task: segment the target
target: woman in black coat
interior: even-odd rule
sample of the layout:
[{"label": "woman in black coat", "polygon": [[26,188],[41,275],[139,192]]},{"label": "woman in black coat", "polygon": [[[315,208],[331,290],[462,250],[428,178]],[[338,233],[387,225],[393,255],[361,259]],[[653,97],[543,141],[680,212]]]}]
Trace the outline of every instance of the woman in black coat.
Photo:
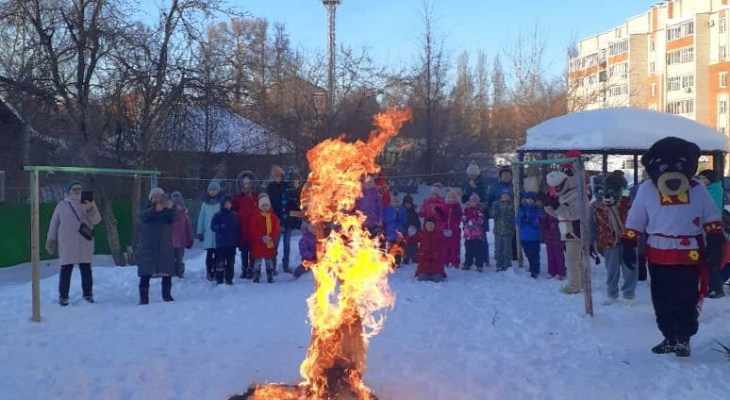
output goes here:
[{"label": "woman in black coat", "polygon": [[140,214],[140,223],[137,248],[138,275],[140,279],[139,288],[140,304],[149,304],[149,283],[152,276],[162,277],[162,297],[165,302],[173,301],[171,294],[171,276],[175,273],[174,260],[174,250],[172,244],[172,233],[173,223],[177,220],[177,215],[173,209],[172,200],[164,198],[164,191],[159,188],[154,188],[150,191],[149,204]]}]

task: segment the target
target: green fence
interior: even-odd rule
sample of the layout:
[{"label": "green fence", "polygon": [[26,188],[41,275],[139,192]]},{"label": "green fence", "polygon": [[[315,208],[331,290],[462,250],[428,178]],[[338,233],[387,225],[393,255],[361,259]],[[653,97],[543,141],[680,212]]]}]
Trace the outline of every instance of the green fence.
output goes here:
[{"label": "green fence", "polygon": [[[0,246],[0,268],[30,262],[30,204],[0,204]],[[112,203],[113,212],[117,220],[117,225],[122,249],[126,248],[131,241],[131,199],[114,199]],[[53,258],[44,251],[45,239],[52,214],[56,204],[40,204],[39,216],[40,226],[40,255],[43,260]],[[107,238],[107,232],[104,220],[95,227],[95,254],[110,254]]]}]

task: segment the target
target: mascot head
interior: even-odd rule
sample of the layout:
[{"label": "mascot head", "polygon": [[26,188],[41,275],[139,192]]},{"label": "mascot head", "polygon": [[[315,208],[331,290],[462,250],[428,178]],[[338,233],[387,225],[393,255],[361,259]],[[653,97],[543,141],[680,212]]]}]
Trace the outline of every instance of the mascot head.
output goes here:
[{"label": "mascot head", "polygon": [[576,184],[575,179],[569,176],[565,173],[561,171],[552,171],[547,175],[546,180],[549,187],[554,190],[557,195],[562,195],[576,188]]},{"label": "mascot head", "polygon": [[698,164],[701,153],[700,148],[694,143],[675,137],[667,137],[654,143],[642,157],[641,162],[650,178],[662,194],[670,196],[676,196],[688,191],[690,187],[690,181],[698,168]]},{"label": "mascot head", "polygon": [[617,170],[609,174],[602,174],[595,177],[593,181],[593,193],[596,200],[601,201],[606,205],[612,205],[619,201],[623,195],[623,190],[627,183],[623,171]]}]

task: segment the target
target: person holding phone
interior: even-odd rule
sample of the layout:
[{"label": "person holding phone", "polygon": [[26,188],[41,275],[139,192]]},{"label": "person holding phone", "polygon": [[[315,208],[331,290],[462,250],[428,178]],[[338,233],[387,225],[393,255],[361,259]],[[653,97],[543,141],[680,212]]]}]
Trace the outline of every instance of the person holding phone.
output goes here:
[{"label": "person holding phone", "polygon": [[94,303],[93,294],[93,280],[91,266],[94,250],[93,227],[101,221],[101,217],[89,191],[82,199],[83,185],[77,181],[71,181],[65,188],[64,199],[58,203],[52,215],[47,235],[45,247],[48,254],[53,255],[58,254],[61,269],[59,277],[59,297],[58,301],[61,306],[69,306],[69,294],[71,277],[74,265],[78,263],[81,276],[83,299],[90,303]]},{"label": "person holding phone", "polygon": [[139,287],[140,305],[149,304],[149,286],[150,280],[153,276],[162,278],[161,288],[163,301],[170,302],[174,300],[171,295],[172,276],[175,272],[174,259],[174,251],[172,239],[173,225],[178,220],[178,215],[173,209],[173,201],[166,197],[162,188],[153,188],[148,195],[149,204],[140,214],[140,224],[137,248],[138,275],[140,279]]}]

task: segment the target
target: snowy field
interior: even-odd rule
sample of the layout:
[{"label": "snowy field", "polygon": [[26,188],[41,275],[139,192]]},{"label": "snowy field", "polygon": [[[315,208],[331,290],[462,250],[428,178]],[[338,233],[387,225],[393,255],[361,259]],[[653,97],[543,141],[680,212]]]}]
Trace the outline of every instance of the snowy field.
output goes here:
[{"label": "snowy field", "polygon": [[[391,285],[397,297],[394,309],[388,312],[384,330],[370,342],[366,381],[382,399],[471,399],[653,399],[728,398],[730,363],[717,351],[714,339],[730,343],[730,299],[706,300],[699,333],[694,339],[691,359],[653,355],[648,349],[660,340],[654,321],[647,283],[639,283],[636,305],[601,306],[604,268],[594,266],[595,318],[583,317],[583,297],[558,293],[561,282],[544,279],[531,280],[523,268],[502,273],[449,270],[449,281],[439,284],[414,281],[414,266],[406,266],[391,275]],[[214,287],[204,277],[204,256],[199,251],[187,262],[187,278],[173,281],[174,303],[162,303],[158,280],[153,281],[149,306],[138,306],[136,268],[95,268],[95,305],[81,301],[79,273],[73,274],[71,306],[64,308],[57,305],[57,276],[42,280],[42,323],[30,323],[31,283],[4,283],[0,291],[0,400],[77,399],[221,400],[244,391],[249,382],[295,382],[310,339],[305,300],[314,288],[310,273],[295,281],[281,273],[274,284],[255,284],[238,279],[234,286]]]}]

